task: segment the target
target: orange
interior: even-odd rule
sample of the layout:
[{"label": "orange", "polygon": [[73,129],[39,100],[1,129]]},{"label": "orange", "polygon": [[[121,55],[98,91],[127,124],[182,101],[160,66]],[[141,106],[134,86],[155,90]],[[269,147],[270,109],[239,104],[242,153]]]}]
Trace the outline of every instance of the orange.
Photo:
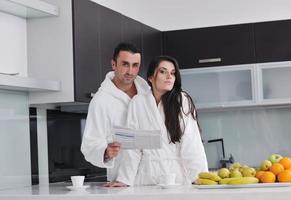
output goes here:
[{"label": "orange", "polygon": [[266,171],[257,171],[255,177],[259,179],[260,179],[260,176]]},{"label": "orange", "polygon": [[278,163],[274,163],[270,168],[269,170],[275,175],[279,174],[280,172],[284,171],[284,166],[282,164]]},{"label": "orange", "polygon": [[278,174],[278,181],[281,182],[291,182],[291,170],[285,170],[281,172]]},{"label": "orange", "polygon": [[278,162],[284,166],[284,169],[291,169],[291,158],[288,157],[284,157]]},{"label": "orange", "polygon": [[260,181],[263,183],[274,183],[276,179],[276,177],[273,173],[269,171],[265,171],[260,177]]}]

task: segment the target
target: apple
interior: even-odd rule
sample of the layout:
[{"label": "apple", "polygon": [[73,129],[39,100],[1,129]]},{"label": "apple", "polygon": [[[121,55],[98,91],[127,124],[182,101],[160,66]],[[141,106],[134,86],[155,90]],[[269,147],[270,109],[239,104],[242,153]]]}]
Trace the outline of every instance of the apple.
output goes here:
[{"label": "apple", "polygon": [[268,160],[269,160],[273,163],[271,164],[278,163],[283,157],[281,155],[277,154],[273,154],[269,156]]},{"label": "apple", "polygon": [[230,174],[230,171],[226,168],[221,168],[218,172],[218,176],[219,176],[223,179],[224,178],[228,178]]},{"label": "apple", "polygon": [[229,168],[231,171],[237,169],[241,167],[241,164],[238,162],[234,162],[236,163],[231,164]]},{"label": "apple", "polygon": [[242,173],[237,169],[235,169],[230,172],[230,176],[231,178],[238,177],[242,177]]},{"label": "apple", "polygon": [[249,167],[247,168],[243,168],[241,174],[242,172],[243,177],[254,177],[256,174],[256,170],[253,168]]},{"label": "apple", "polygon": [[261,162],[260,169],[264,171],[265,171],[269,169],[272,165],[272,162],[269,160],[264,160]]},{"label": "apple", "polygon": [[240,173],[241,172],[246,168],[250,168],[249,167],[248,165],[242,165],[239,169]]}]

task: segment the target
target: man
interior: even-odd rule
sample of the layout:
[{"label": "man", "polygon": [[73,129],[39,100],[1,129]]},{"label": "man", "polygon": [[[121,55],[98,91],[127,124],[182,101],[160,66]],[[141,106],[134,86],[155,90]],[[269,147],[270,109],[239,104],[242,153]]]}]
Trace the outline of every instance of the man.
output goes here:
[{"label": "man", "polygon": [[130,44],[122,43],[115,48],[112,61],[111,62],[112,68],[114,72],[109,72],[91,101],[89,107],[81,148],[81,150],[84,155],[86,160],[98,167],[107,168],[107,177],[108,181],[115,180],[120,160],[120,153],[121,144],[112,141],[111,130],[113,126],[125,126],[126,124],[127,112],[128,104],[134,95],[149,91],[149,86],[138,74],[141,62],[141,55],[140,51]]}]

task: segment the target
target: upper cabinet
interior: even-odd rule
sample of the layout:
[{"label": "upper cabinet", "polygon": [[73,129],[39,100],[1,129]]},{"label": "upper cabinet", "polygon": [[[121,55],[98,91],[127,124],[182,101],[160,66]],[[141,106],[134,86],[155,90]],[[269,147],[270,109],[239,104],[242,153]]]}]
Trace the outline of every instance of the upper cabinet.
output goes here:
[{"label": "upper cabinet", "polygon": [[164,54],[172,56],[176,58],[180,64],[181,68],[192,68],[214,66],[231,65],[236,64],[255,63],[254,33],[252,24],[244,24],[240,25],[223,26],[215,27],[184,30],[163,32],[163,36],[164,42],[163,46]]},{"label": "upper cabinet", "polygon": [[216,67],[189,69],[182,70],[181,72],[183,89],[189,93],[193,99],[198,109],[211,108],[234,107],[239,106],[246,106],[253,105],[255,101],[255,86],[253,65],[237,65],[239,66]]},{"label": "upper cabinet", "polygon": [[283,21],[278,21],[258,23],[254,23],[255,37],[256,55],[258,63],[265,62],[284,61],[291,60],[291,20],[285,20]]},{"label": "upper cabinet", "polygon": [[52,4],[39,0],[1,0],[0,3],[0,11],[24,18],[35,18],[44,17],[57,16],[59,12],[58,7]]},{"label": "upper cabinet", "polygon": [[111,71],[111,61],[114,49],[119,42],[128,42],[132,43],[142,50],[143,55],[157,56],[161,54],[161,38],[161,34],[158,30],[150,29],[149,32],[147,26],[112,10],[95,3],[89,0],[75,0],[69,1],[47,0],[51,3],[57,4],[61,11],[59,17],[53,18],[32,19],[28,20],[28,62],[29,74],[34,77],[62,80],[62,91],[54,94],[44,93],[40,95],[34,94],[30,96],[30,100],[31,104],[51,103],[70,103],[74,102],[83,103],[88,103],[104,79],[107,72]]}]

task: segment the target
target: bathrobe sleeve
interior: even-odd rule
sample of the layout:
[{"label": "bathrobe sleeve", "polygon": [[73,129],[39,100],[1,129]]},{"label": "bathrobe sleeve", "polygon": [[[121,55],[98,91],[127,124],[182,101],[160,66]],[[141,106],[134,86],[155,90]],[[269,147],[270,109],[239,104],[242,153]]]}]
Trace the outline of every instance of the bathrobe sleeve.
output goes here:
[{"label": "bathrobe sleeve", "polygon": [[[120,166],[118,172],[117,178],[116,180],[126,184],[129,185],[134,185],[135,181],[135,179],[138,169],[142,154],[142,150],[123,150],[122,153],[122,158]],[[139,125],[138,118],[136,114],[140,113],[141,109],[143,109],[135,97],[134,97],[130,103],[129,106],[128,111],[127,122],[127,126],[132,129],[139,129]]]},{"label": "bathrobe sleeve", "polygon": [[[191,114],[185,115],[187,114],[182,114],[182,120],[184,120],[185,125],[185,129],[184,134],[181,141],[181,156],[185,166],[187,175],[190,179],[191,182],[194,182],[197,178],[199,173],[203,171],[208,171],[208,166],[205,151],[202,142],[197,122],[194,119]],[[185,113],[189,110],[188,101],[188,100],[183,94],[183,107],[186,112]]]},{"label": "bathrobe sleeve", "polygon": [[107,134],[106,130],[110,130],[109,123],[109,119],[105,116],[109,116],[108,115],[103,107],[102,107],[99,99],[95,98],[90,104],[86,121],[86,124],[82,141],[81,150],[86,160],[96,166],[103,168],[111,168],[114,166],[114,162],[115,158],[114,158],[107,162],[104,162],[104,154],[108,144],[107,139]]}]

